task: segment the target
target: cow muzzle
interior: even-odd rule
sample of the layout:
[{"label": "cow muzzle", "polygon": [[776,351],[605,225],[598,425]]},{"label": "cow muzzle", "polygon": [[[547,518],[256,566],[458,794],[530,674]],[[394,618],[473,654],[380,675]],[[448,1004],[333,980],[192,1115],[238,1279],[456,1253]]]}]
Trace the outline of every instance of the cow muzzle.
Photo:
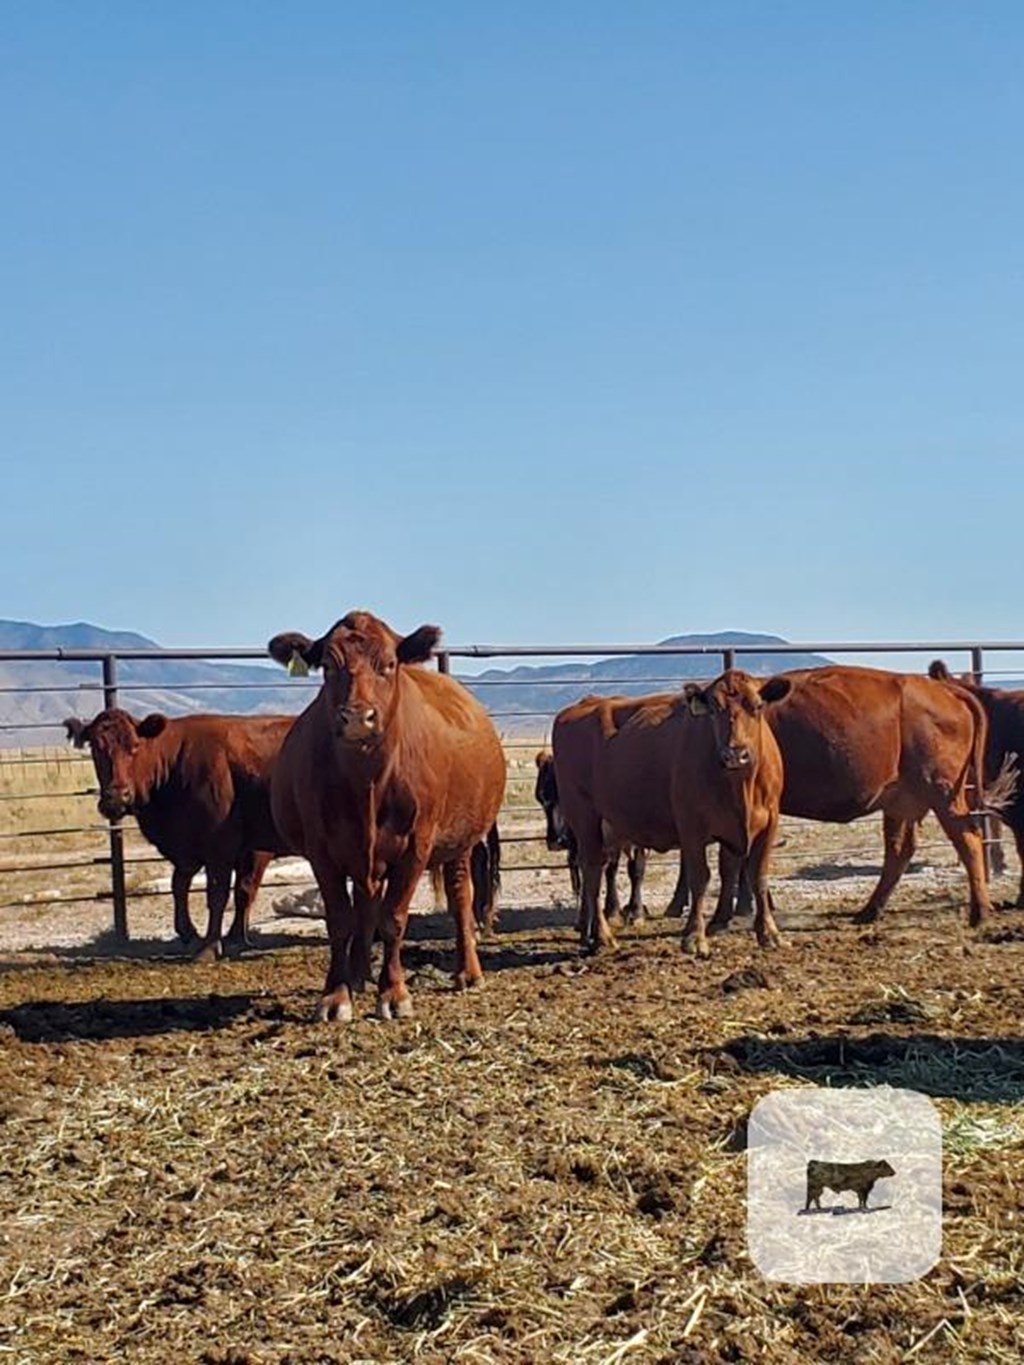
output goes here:
[{"label": "cow muzzle", "polygon": [[127,789],[108,789],[101,792],[98,803],[99,813],[108,820],[118,820],[131,813],[133,803],[132,792]]},{"label": "cow muzzle", "polygon": [[753,760],[753,756],[748,746],[744,745],[727,745],[721,747],[719,751],[720,760],[726,769],[735,770],[749,768]]},{"label": "cow muzzle", "polygon": [[337,710],[335,722],[335,731],[336,737],[346,743],[369,747],[378,740],[382,732],[380,713],[375,707],[344,707]]}]

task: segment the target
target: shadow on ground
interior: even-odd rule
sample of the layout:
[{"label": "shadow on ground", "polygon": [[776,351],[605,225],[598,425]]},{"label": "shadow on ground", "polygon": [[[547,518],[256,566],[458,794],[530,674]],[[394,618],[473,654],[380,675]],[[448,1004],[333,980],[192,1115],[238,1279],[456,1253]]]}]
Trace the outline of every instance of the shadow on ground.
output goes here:
[{"label": "shadow on ground", "polygon": [[0,1011],[0,1025],[10,1028],[22,1042],[47,1043],[141,1037],[180,1032],[203,1032],[219,1028],[243,1018],[273,1021],[286,1019],[286,1011],[279,1001],[260,1000],[248,994],[188,998],[151,998],[131,1000],[94,1000],[71,1002],[31,1002]]},{"label": "shadow on ground", "polygon": [[843,1035],[811,1036],[795,1040],[777,1041],[753,1035],[740,1036],[711,1052],[730,1057],[744,1072],[782,1074],[826,1085],[859,1087],[885,1085],[912,1089],[934,1097],[953,1098],[961,1101],[1015,1104],[1024,1100],[1024,1040],[1006,1037],[946,1037],[922,1033],[906,1036],[875,1032],[861,1039]]}]

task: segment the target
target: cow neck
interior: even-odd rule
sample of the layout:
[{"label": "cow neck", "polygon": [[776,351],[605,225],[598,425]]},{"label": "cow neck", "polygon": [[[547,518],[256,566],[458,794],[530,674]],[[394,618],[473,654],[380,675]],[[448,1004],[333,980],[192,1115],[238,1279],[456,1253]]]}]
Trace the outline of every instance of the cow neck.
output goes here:
[{"label": "cow neck", "polygon": [[354,845],[359,854],[356,865],[350,867],[351,875],[367,894],[375,895],[380,892],[374,877],[377,852],[378,813],[394,760],[396,745],[391,725],[393,713],[389,713],[388,723],[378,744],[368,751],[341,744],[333,735],[331,722],[325,704],[325,717],[335,770],[347,794],[347,804],[350,815],[354,815],[360,827],[360,834]]},{"label": "cow neck", "polygon": [[159,735],[142,741],[136,753],[133,765],[133,780],[137,802],[148,802],[156,791],[167,785],[172,776],[179,759],[181,750],[181,735],[173,720],[169,720],[163,731]]}]

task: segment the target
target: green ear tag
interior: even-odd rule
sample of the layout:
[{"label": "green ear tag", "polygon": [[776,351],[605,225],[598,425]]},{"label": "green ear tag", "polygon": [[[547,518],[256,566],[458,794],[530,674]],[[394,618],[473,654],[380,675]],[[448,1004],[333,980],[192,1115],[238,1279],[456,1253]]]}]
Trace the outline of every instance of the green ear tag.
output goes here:
[{"label": "green ear tag", "polygon": [[297,677],[304,677],[309,675],[309,668],[306,662],[297,651],[293,651],[290,659],[287,665],[287,671],[290,676]]}]

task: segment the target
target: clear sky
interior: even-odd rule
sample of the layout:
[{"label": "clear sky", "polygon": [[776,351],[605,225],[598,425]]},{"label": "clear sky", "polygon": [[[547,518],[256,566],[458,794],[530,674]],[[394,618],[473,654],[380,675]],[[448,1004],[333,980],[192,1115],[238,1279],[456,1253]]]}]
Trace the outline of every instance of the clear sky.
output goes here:
[{"label": "clear sky", "polygon": [[1024,502],[1024,7],[1018,3],[619,0],[494,3],[119,3],[7,0],[0,14],[0,451],[0,616],[137,629],[167,644],[258,644],[285,627],[317,633],[348,608],[370,607],[402,629],[433,620],[451,642],[646,641],[695,630],[762,629],[795,639],[1020,637]]}]

